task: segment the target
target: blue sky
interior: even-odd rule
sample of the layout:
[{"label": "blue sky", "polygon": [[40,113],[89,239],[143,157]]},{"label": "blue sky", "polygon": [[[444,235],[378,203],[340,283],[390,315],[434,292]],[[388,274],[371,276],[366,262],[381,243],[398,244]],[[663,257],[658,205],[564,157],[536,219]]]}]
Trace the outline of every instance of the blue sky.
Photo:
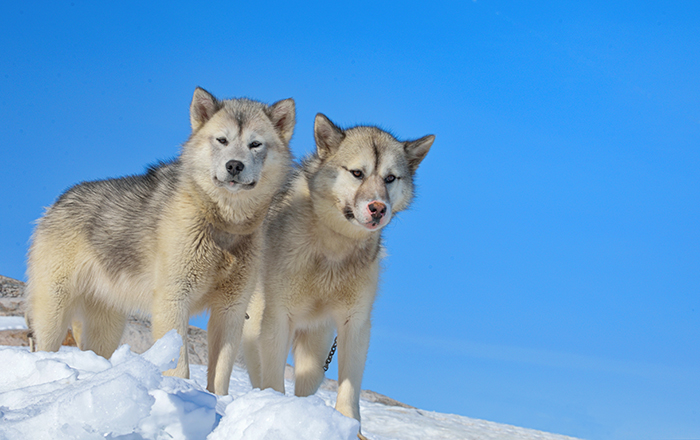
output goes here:
[{"label": "blue sky", "polygon": [[418,171],[419,194],[411,210],[396,217],[384,235],[388,251],[363,386],[422,408],[593,439],[700,439],[700,8],[698,2],[507,2],[503,1],[306,3],[214,2],[198,5],[170,2],[93,2],[79,1],[11,2],[0,15],[0,146],[2,154],[0,221],[0,274],[25,280],[25,257],[33,221],[70,185],[82,181],[142,172],[147,164],[173,157],[189,134],[188,106],[196,85],[220,97],[249,97],[270,103],[290,96],[296,100],[298,120],[292,146],[297,158],[313,150],[313,115],[322,111],[339,125],[377,124],[408,140],[435,133],[435,145]]}]

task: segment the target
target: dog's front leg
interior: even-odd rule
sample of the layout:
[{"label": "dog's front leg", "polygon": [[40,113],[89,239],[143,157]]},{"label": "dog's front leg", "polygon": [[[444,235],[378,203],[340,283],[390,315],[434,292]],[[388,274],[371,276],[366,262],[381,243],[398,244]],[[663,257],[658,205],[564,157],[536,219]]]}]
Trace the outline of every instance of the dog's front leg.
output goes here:
[{"label": "dog's front leg", "polygon": [[245,304],[235,304],[229,307],[219,304],[211,306],[211,314],[208,325],[208,372],[207,390],[218,395],[224,395],[228,394],[231,373],[239,348],[245,316]]},{"label": "dog's front leg", "polygon": [[364,370],[369,344],[371,324],[368,311],[364,313],[353,313],[348,315],[345,320],[340,322],[338,328],[338,394],[336,404],[336,409],[343,414],[360,421],[359,401]]},{"label": "dog's front leg", "polygon": [[290,320],[286,313],[276,309],[271,304],[264,310],[259,341],[260,341],[260,350],[262,389],[271,388],[281,393],[285,393],[284,375],[286,364],[286,359],[290,348],[293,331]]},{"label": "dog's front leg", "polygon": [[157,340],[161,338],[170,330],[175,329],[182,338],[183,343],[180,352],[180,354],[176,368],[165,371],[164,375],[174,376],[184,378],[189,378],[189,370],[187,336],[190,304],[187,292],[177,289],[157,288],[152,307],[152,331],[153,339]]}]

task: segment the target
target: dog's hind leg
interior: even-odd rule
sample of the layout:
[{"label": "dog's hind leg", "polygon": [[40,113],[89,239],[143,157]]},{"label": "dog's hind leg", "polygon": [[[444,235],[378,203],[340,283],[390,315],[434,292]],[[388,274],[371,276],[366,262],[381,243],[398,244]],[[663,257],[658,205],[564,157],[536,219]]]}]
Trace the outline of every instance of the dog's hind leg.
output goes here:
[{"label": "dog's hind leg", "polygon": [[118,347],[122,337],[126,323],[127,315],[92,298],[84,302],[83,309],[83,322],[82,329],[79,325],[78,335],[76,339],[81,350],[92,350],[97,354],[108,359]]},{"label": "dog's hind leg", "polygon": [[82,320],[76,319],[71,322],[71,330],[74,341],[75,340],[77,347],[84,351],[84,349],[81,343],[82,339],[83,329],[83,324]]},{"label": "dog's hind leg", "polygon": [[70,297],[67,280],[63,278],[55,281],[35,278],[31,276],[28,284],[29,308],[27,315],[31,317],[31,328],[37,351],[58,351],[67,333],[68,328],[73,315],[73,305]]},{"label": "dog's hind leg", "polygon": [[329,323],[322,326],[297,331],[294,338],[293,352],[294,356],[295,388],[295,395],[301,397],[308,396],[315,393],[318,389],[324,378],[324,368],[333,339],[333,326]]}]

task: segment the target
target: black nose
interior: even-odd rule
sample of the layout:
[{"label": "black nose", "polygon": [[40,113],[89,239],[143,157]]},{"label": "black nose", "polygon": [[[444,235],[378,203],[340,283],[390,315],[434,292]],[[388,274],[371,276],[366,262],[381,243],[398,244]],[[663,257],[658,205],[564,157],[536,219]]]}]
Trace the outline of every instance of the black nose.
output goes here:
[{"label": "black nose", "polygon": [[226,168],[228,172],[232,177],[238,175],[244,168],[244,164],[241,162],[237,160],[231,160],[226,163]]}]

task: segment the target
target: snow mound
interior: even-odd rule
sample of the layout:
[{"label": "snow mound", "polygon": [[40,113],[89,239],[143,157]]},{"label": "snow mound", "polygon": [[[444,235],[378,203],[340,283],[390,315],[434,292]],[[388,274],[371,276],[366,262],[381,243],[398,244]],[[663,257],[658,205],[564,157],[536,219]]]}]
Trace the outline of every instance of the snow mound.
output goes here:
[{"label": "snow mound", "polygon": [[267,388],[267,390],[254,390],[237,399],[227,406],[225,417],[207,440],[228,440],[233,438],[248,439],[295,440],[306,438],[334,440],[356,440],[359,424],[356,420],[345,417],[330,407],[319,397],[313,396],[302,398],[290,398]]},{"label": "snow mound", "polygon": [[126,345],[120,347],[109,361],[90,352],[84,352],[72,347],[62,347],[58,353],[31,353],[20,347],[0,348],[0,364],[14,367],[0,377],[0,440],[18,439],[125,439],[133,440],[177,438],[186,439],[204,439],[216,423],[216,397],[202,390],[196,385],[183,380],[163,377],[162,370],[171,367],[173,358],[177,360],[182,340],[173,330],[143,355],[133,354]]},{"label": "snow mound", "polygon": [[[334,410],[336,392],[322,389],[313,396],[302,398],[292,396],[293,384],[286,380],[287,396],[268,390],[252,390],[245,370],[235,367],[232,374],[228,396],[215,396],[206,391],[206,366],[190,365],[192,380],[162,376],[162,371],[175,367],[182,343],[180,336],[172,330],[142,355],[134,354],[127,345],[121,346],[109,360],[73,347],[63,347],[56,353],[30,353],[26,347],[0,347],[0,427],[0,440],[90,440],[94,439],[123,440],[218,440],[225,439],[270,440],[300,439],[313,440],[356,440],[359,424]],[[483,440],[487,439],[510,440],[563,440],[567,437],[452,415],[399,407],[361,400],[362,431],[371,440],[422,440],[430,438]]]}]

